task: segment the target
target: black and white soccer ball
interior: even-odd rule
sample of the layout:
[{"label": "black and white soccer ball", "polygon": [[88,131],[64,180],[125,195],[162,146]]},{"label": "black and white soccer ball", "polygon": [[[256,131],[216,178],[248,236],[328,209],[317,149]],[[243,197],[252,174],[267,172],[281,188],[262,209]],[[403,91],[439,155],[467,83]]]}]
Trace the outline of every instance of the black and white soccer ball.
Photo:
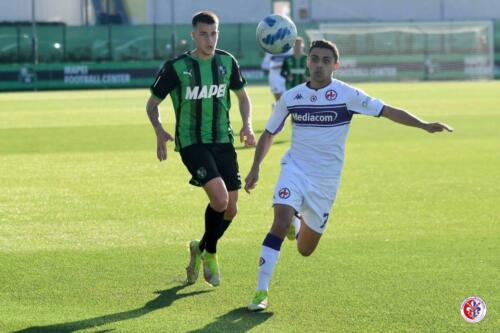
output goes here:
[{"label": "black and white soccer ball", "polygon": [[276,14],[265,17],[258,25],[256,31],[256,36],[258,44],[267,52],[273,54],[278,54],[286,52],[293,47],[297,36],[297,29],[294,23],[290,18]]}]

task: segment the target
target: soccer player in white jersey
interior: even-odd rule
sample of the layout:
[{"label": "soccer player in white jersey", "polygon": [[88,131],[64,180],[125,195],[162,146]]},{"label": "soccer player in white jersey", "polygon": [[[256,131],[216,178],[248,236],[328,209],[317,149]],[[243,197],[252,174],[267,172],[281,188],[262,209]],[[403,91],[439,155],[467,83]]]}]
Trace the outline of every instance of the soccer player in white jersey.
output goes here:
[{"label": "soccer player in white jersey", "polygon": [[261,67],[264,71],[268,72],[268,78],[270,87],[276,101],[277,101],[286,90],[286,82],[285,78],[281,76],[281,69],[285,58],[293,54],[293,49],[290,49],[288,52],[280,54],[272,54],[266,53],[266,54],[262,62]]},{"label": "soccer player in white jersey", "polygon": [[[259,264],[258,282],[255,295],[248,307],[252,311],[264,310],[268,304],[268,290],[272,273],[277,263],[282,242],[292,225],[294,229],[298,252],[305,257],[313,253],[327,225],[330,211],[338,189],[344,157],[345,143],[352,117],[357,114],[387,118],[397,123],[422,129],[430,133],[446,130],[451,132],[452,128],[440,122],[426,122],[403,110],[388,105],[341,81],[332,78],[332,74],[339,68],[339,53],[335,44],[324,40],[312,41],[308,57],[308,66],[310,73],[310,81],[288,90],[277,103],[258,142],[252,167],[245,180],[245,190],[248,192],[257,186],[260,165],[272,144],[273,138],[282,128],[288,115],[292,120],[292,135],[291,146],[281,161],[281,172],[274,191],[274,221],[270,230],[263,242]],[[294,217],[300,215],[300,220]]]}]

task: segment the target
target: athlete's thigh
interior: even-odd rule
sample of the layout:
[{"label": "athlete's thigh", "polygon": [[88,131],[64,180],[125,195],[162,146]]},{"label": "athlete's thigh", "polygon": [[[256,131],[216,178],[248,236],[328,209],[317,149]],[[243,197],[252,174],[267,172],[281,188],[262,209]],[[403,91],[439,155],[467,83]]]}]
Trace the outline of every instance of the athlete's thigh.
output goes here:
[{"label": "athlete's thigh", "polygon": [[323,197],[318,195],[313,191],[308,191],[304,196],[304,203],[300,212],[302,216],[303,220],[297,241],[297,245],[301,253],[305,255],[310,255],[315,249],[322,235],[326,228],[329,218],[329,213],[333,204],[333,199]]},{"label": "athlete's thigh", "polygon": [[230,143],[225,143],[223,144],[218,144],[214,145],[213,149],[213,153],[218,172],[221,176],[225,183],[228,191],[230,192],[239,190],[241,187],[241,177],[239,171],[239,166],[237,160],[237,155],[233,145]]},{"label": "athlete's thigh", "polygon": [[309,227],[306,223],[302,223],[301,225],[299,234],[297,240],[297,247],[300,253],[307,256],[313,253],[317,246],[321,238],[322,234],[315,231]]},{"label": "athlete's thigh", "polygon": [[221,177],[215,177],[203,185],[203,188],[207,194],[209,198],[211,204],[218,207],[223,206],[227,207],[228,197],[228,193],[224,182]]},{"label": "athlete's thigh", "polygon": [[294,165],[286,164],[282,166],[281,173],[275,186],[273,198],[273,206],[278,204],[290,206],[298,212],[300,211],[303,203],[303,194],[302,190],[304,186],[301,175],[298,171]]},{"label": "athlete's thigh", "polygon": [[183,162],[192,176],[190,183],[196,186],[203,186],[214,178],[221,176],[218,170],[215,159],[208,145],[200,144],[195,144],[179,150]]},{"label": "athlete's thigh", "polygon": [[276,184],[273,197],[274,215],[274,221],[271,231],[280,236],[286,236],[290,224],[295,213],[301,210],[303,202],[303,195],[302,190],[304,186],[300,172],[292,164],[283,164],[280,175]]}]

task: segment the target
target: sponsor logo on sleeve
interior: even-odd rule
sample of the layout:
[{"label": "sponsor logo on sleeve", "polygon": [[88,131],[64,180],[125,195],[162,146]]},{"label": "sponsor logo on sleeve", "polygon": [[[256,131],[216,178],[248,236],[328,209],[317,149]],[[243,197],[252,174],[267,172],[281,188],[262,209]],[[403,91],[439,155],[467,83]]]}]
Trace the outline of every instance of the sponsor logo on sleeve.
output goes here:
[{"label": "sponsor logo on sleeve", "polygon": [[370,103],[372,99],[371,97],[366,97],[362,102],[362,107],[367,108]]}]

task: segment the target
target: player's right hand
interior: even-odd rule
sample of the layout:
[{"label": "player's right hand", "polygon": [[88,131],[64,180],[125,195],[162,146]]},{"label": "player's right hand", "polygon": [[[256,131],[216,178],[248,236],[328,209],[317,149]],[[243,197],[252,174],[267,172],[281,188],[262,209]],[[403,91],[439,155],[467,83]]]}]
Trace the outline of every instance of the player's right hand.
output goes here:
[{"label": "player's right hand", "polygon": [[173,137],[167,132],[162,128],[160,128],[155,130],[157,138],[157,158],[158,158],[160,162],[167,159],[167,154],[166,143],[169,141],[173,141]]},{"label": "player's right hand", "polygon": [[441,132],[445,130],[449,132],[453,132],[453,128],[443,123],[439,122],[434,122],[432,123],[426,123],[424,128],[427,132],[432,133],[437,132]]},{"label": "player's right hand", "polygon": [[259,176],[259,171],[252,168],[247,176],[246,175],[245,182],[245,186],[244,188],[247,193],[250,193],[250,190],[253,190],[256,186],[258,182]]}]

